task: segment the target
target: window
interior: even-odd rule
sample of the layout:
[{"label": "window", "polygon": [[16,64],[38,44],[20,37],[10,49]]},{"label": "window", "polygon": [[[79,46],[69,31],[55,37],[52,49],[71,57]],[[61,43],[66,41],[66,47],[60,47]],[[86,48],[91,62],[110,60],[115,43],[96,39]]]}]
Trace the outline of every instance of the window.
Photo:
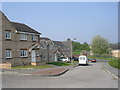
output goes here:
[{"label": "window", "polygon": [[28,56],[27,51],[28,50],[20,50],[20,57],[27,57]]},{"label": "window", "polygon": [[35,41],[36,41],[36,36],[34,35],[32,35],[32,40]]},{"label": "window", "polygon": [[80,57],[80,60],[85,60],[85,57]]},{"label": "window", "polygon": [[6,31],[5,34],[5,38],[7,39],[11,39],[11,31]]},{"label": "window", "polygon": [[20,40],[27,40],[27,35],[25,34],[20,34]]},{"label": "window", "polygon": [[6,51],[6,58],[11,58],[12,57],[11,52],[11,50],[9,49],[7,50]]}]

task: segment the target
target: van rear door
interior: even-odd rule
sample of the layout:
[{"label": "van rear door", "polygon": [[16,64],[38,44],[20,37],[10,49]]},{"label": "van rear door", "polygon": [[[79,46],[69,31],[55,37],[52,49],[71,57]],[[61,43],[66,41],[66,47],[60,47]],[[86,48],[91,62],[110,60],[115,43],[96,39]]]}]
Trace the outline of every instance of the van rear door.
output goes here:
[{"label": "van rear door", "polygon": [[79,56],[79,64],[87,64],[87,57],[85,56]]}]

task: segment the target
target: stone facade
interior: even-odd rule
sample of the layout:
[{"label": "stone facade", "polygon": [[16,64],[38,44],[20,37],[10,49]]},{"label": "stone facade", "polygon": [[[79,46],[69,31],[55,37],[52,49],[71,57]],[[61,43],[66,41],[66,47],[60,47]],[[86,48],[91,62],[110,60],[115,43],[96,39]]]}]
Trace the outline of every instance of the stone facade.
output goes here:
[{"label": "stone facade", "polygon": [[67,41],[52,41],[51,39],[47,38],[40,38],[41,33],[40,33],[26,25],[21,23],[11,22],[1,11],[0,14],[0,64],[4,66],[8,64],[8,63],[12,65],[10,66],[25,65],[29,64],[34,65],[38,65],[50,62],[58,61],[59,58],[63,56],[69,57],[70,59],[71,55],[71,50],[72,52],[71,46],[72,48],[71,40],[68,39]]},{"label": "stone facade", "polygon": [[[1,50],[0,51],[2,51],[2,53],[0,53],[0,58],[1,56],[0,60],[2,63],[6,63],[10,62],[12,66],[20,65],[24,65],[29,64],[33,61],[31,61],[32,59],[31,55],[32,50],[35,50],[36,57],[35,55],[36,62],[40,62],[41,60],[40,61],[40,56],[36,54],[39,54],[40,50],[38,46],[40,45],[38,45],[39,43],[40,33],[36,32],[38,31],[34,31],[31,28],[24,24],[18,23],[16,23],[18,26],[20,25],[24,27],[20,27],[23,28],[20,30],[16,29],[19,28],[13,24],[16,24],[12,22],[11,23],[8,19],[1,11],[0,14],[3,16],[0,19],[1,22],[2,20],[2,24],[0,24],[0,32],[2,32],[2,36],[0,33],[0,43],[3,43],[1,44],[3,45],[0,44],[0,46],[2,46]],[[27,52],[26,55],[27,53],[26,57],[21,57],[21,50],[25,50]],[[11,54],[11,57],[7,58],[6,57],[6,50],[10,50]],[[11,38],[10,39],[6,39],[6,32],[10,32],[11,35],[10,36]],[[21,40],[20,37],[23,33],[27,38],[26,40]],[[32,30],[30,31],[33,31],[34,32],[29,32],[29,30],[27,31],[22,31],[22,29],[25,30],[23,29],[28,29],[27,28]],[[36,38],[33,42],[32,38],[33,34]]]},{"label": "stone facade", "polygon": [[56,60],[57,56],[56,56],[58,51],[58,47],[54,45],[53,41],[48,38],[42,38],[40,39],[40,43],[41,51],[40,52],[41,60],[47,63],[50,62],[58,61]]},{"label": "stone facade", "polygon": [[45,38],[41,37],[40,42],[41,52],[40,50],[41,60],[46,62],[48,62],[46,63],[51,62],[58,61],[60,57],[65,56],[65,57],[69,57],[70,59],[71,55],[71,45],[70,47],[71,41],[67,41],[69,40],[65,41],[61,42],[63,41],[52,41],[51,39],[47,38]]},{"label": "stone facade", "polygon": [[62,41],[62,42],[66,47],[66,49],[64,51],[66,56],[70,58],[72,55],[72,50],[73,52],[72,47],[72,41],[69,39],[65,40],[67,41]]}]

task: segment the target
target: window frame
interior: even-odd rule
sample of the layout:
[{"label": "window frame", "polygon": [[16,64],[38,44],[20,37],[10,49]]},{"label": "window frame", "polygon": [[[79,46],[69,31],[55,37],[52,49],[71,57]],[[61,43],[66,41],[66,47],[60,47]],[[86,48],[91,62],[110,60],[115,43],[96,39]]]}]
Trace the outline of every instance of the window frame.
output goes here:
[{"label": "window frame", "polygon": [[27,49],[21,49],[20,52],[20,57],[28,57],[28,53]]},{"label": "window frame", "polygon": [[12,54],[11,49],[6,49],[5,52],[5,57],[8,58],[12,58]]},{"label": "window frame", "polygon": [[32,35],[32,41],[36,41],[37,39],[36,35]]},{"label": "window frame", "polygon": [[11,31],[7,30],[5,32],[5,39],[11,39]]},{"label": "window frame", "polygon": [[20,34],[20,40],[27,40],[27,34]]}]

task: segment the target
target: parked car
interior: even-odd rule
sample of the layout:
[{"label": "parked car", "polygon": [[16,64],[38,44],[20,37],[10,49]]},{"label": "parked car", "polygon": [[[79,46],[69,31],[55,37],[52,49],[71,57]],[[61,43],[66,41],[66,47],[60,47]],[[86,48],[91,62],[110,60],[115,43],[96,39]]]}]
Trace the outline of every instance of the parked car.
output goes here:
[{"label": "parked car", "polygon": [[96,59],[92,59],[91,62],[96,62]]},{"label": "parked car", "polygon": [[75,61],[78,61],[78,57],[73,57],[74,62]]},{"label": "parked car", "polygon": [[68,57],[62,57],[58,60],[65,62],[69,62],[70,61]]}]

